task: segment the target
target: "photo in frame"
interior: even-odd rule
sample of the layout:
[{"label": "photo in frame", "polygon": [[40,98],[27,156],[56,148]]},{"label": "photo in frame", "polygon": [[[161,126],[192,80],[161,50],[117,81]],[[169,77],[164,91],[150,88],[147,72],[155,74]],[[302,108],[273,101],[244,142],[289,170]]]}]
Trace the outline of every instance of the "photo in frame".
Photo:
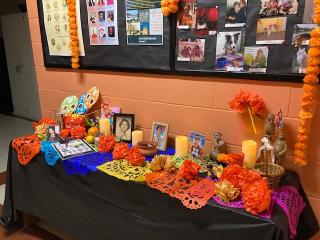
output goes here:
[{"label": "photo in frame", "polygon": [[189,151],[191,155],[195,158],[202,157],[204,152],[203,151],[205,145],[206,139],[205,135],[192,131],[190,131],[189,140]]},{"label": "photo in frame", "polygon": [[132,139],[132,132],[134,129],[134,125],[135,115],[133,114],[126,114],[116,113],[114,114],[113,125],[114,123],[113,131],[116,137],[116,141],[118,142],[122,141],[123,142],[131,143]]},{"label": "photo in frame", "polygon": [[153,122],[152,129],[151,141],[155,142],[157,143],[157,147],[159,150],[166,151],[168,135],[168,129],[169,125],[165,123],[155,122]]},{"label": "photo in frame", "polygon": [[60,139],[59,132],[60,134],[60,129],[59,125],[48,125],[46,131],[46,133],[47,141],[54,142],[58,142]]}]

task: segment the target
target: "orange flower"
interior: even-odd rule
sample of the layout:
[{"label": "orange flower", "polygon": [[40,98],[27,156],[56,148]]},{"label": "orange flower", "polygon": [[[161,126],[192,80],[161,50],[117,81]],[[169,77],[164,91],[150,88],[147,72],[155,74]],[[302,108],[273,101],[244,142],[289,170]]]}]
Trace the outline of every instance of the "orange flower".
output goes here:
[{"label": "orange flower", "polygon": [[319,80],[317,74],[309,74],[305,76],[304,79],[304,83],[309,84],[315,84],[319,82]]}]

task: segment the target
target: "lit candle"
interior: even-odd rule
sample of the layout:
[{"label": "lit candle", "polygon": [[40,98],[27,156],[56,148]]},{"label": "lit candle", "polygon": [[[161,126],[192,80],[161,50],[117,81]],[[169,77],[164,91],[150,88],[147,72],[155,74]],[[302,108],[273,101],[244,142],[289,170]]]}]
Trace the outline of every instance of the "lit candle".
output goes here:
[{"label": "lit candle", "polygon": [[248,168],[254,168],[254,167],[256,163],[257,145],[257,144],[255,141],[251,140],[247,140],[242,142],[242,151],[244,155],[244,159],[243,164]]},{"label": "lit candle", "polygon": [[188,155],[188,143],[189,145],[188,137],[184,136],[177,136],[175,140],[175,144],[176,156],[182,158],[187,157]]},{"label": "lit candle", "polygon": [[105,136],[109,136],[110,134],[110,119],[108,118],[101,118],[99,121],[99,123],[100,133]]},{"label": "lit candle", "polygon": [[138,144],[139,142],[143,141],[143,131],[139,130],[136,130],[132,132],[132,146],[134,146]]}]

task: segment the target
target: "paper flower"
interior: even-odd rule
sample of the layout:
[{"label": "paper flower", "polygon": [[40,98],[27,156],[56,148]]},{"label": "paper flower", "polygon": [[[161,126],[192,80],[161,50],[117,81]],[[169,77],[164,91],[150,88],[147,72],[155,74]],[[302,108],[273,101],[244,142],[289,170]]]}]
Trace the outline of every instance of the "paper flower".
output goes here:
[{"label": "paper flower", "polygon": [[251,93],[252,92],[240,90],[229,103],[230,108],[234,111],[241,113],[243,113],[247,110],[250,116],[251,122],[254,131],[256,135],[257,133],[253,117],[252,113],[253,114],[262,115],[266,113],[266,106],[264,101],[259,95]]},{"label": "paper flower", "polygon": [[234,187],[229,181],[225,180],[221,181],[216,184],[216,194],[221,200],[225,202],[229,202],[234,200],[237,199],[240,195],[240,191],[239,189]]},{"label": "paper flower", "polygon": [[221,162],[229,164],[237,164],[241,166],[243,165],[244,155],[245,154],[220,154],[217,156],[217,160],[220,162]]},{"label": "paper flower", "polygon": [[113,155],[113,159],[119,160],[121,159],[125,159],[128,154],[129,150],[128,144],[121,142],[123,143],[116,143],[112,154]]},{"label": "paper flower", "polygon": [[138,146],[135,146],[129,150],[128,154],[125,159],[133,166],[143,166],[145,162],[145,157],[142,155]]},{"label": "paper flower", "polygon": [[153,159],[150,165],[150,169],[153,171],[170,170],[174,170],[175,168],[175,163],[172,158],[171,156],[165,155],[156,155]]},{"label": "paper flower", "polygon": [[113,149],[115,145],[116,141],[115,140],[115,136],[113,135],[109,135],[111,136],[101,136],[99,139],[99,143],[98,148],[99,152],[111,152]]},{"label": "paper flower", "polygon": [[191,160],[185,160],[179,170],[179,175],[184,178],[189,180],[194,179],[195,179],[201,168],[198,164]]}]

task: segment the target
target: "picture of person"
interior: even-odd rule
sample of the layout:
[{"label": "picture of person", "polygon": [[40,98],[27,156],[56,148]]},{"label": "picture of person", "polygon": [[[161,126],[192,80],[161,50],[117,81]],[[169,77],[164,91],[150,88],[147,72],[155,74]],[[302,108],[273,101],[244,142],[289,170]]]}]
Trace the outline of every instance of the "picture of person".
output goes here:
[{"label": "picture of person", "polygon": [[104,0],[98,0],[98,4],[96,5],[105,5],[105,4]]},{"label": "picture of person", "polygon": [[98,35],[97,34],[97,28],[95,27],[91,27],[90,30],[90,37],[93,39],[97,39]]},{"label": "picture of person", "polygon": [[247,4],[245,0],[227,0],[226,21],[225,27],[240,27],[245,25],[246,21],[246,10]]},{"label": "picture of person", "polygon": [[100,27],[99,30],[99,38],[102,39],[102,38],[106,38],[106,34],[105,29],[104,27]]},{"label": "picture of person", "polygon": [[190,132],[189,141],[190,145],[189,147],[189,151],[191,155],[195,158],[202,157],[203,153],[203,149],[205,145],[205,136],[199,133],[197,133],[192,131]]},{"label": "picture of person", "polygon": [[195,0],[188,1],[184,0],[182,1],[181,2],[181,7],[178,13],[178,15],[177,20],[178,18],[177,25],[178,29],[188,29],[195,28],[196,22],[196,12],[195,8],[196,2]]},{"label": "picture of person", "polygon": [[91,23],[93,24],[96,23],[96,12],[91,12],[90,14],[90,18],[89,18]]},{"label": "picture of person", "polygon": [[91,7],[95,6],[96,2],[95,4],[95,0],[88,0],[88,4],[90,8]]},{"label": "picture of person", "polygon": [[308,56],[307,54],[308,50],[308,46],[300,46],[296,51],[295,55],[293,56],[292,67],[292,72],[295,73],[305,73],[306,69],[307,62]]},{"label": "picture of person", "polygon": [[275,17],[271,18],[263,18],[259,19],[257,23],[257,27],[256,44],[281,44],[284,42],[286,29],[287,17]]},{"label": "picture of person", "polygon": [[211,8],[205,7],[197,8],[196,11],[196,25],[195,34],[198,35],[212,35],[216,34],[217,30],[219,14],[219,11],[218,6],[216,6]]},{"label": "picture of person", "polygon": [[178,55],[177,60],[180,61],[199,62],[204,62],[204,53],[205,43],[205,39],[180,39],[179,42]]},{"label": "picture of person", "polygon": [[168,124],[163,123],[153,122],[152,131],[152,136],[151,141],[156,142],[157,144],[157,149],[165,151],[166,149],[167,144],[168,128]]},{"label": "picture of person", "polygon": [[119,114],[115,113],[114,116],[114,125],[115,125],[114,129],[114,133],[116,137],[117,141],[131,142],[132,138],[132,132],[134,128],[134,115],[132,114]]},{"label": "picture of person", "polygon": [[288,15],[297,14],[298,8],[298,0],[261,0],[261,4],[260,15],[261,17],[276,16],[281,16]]},{"label": "picture of person", "polygon": [[294,31],[293,36],[292,43],[295,47],[299,47],[302,45],[309,45],[309,41],[311,37],[310,33],[313,29],[317,27],[317,24],[295,24],[294,27]]},{"label": "picture of person", "polygon": [[113,26],[109,26],[108,29],[108,37],[115,37],[115,27]]},{"label": "picture of person", "polygon": [[245,47],[244,58],[244,68],[246,71],[253,72],[266,72],[269,49],[268,47]]},{"label": "picture of person", "polygon": [[51,125],[50,124],[47,128],[46,134],[47,138],[47,141],[54,142],[55,142],[59,141],[60,138],[59,133],[59,126]]},{"label": "picture of person", "polygon": [[107,21],[109,22],[113,22],[114,20],[114,11],[108,11],[107,14]]},{"label": "picture of person", "polygon": [[130,35],[140,35],[140,29],[139,14],[138,10],[128,10],[127,13],[127,34]]},{"label": "picture of person", "polygon": [[105,11],[100,11],[98,12],[99,18],[99,22],[105,22]]},{"label": "picture of person", "polygon": [[138,17],[139,15],[139,21],[142,22],[149,22],[149,10],[139,10]]}]

